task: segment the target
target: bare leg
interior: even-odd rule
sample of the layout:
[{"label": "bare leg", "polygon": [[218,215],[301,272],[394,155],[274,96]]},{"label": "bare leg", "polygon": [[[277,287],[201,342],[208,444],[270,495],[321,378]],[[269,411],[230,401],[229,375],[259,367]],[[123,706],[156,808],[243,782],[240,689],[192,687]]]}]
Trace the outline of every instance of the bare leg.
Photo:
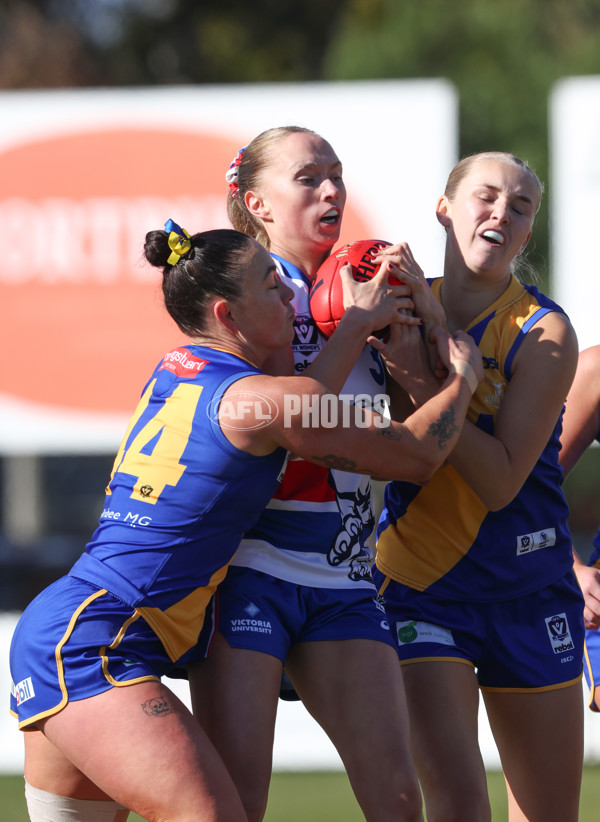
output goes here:
[{"label": "bare leg", "polygon": [[266,810],[272,767],[272,755],[277,707],[283,665],[278,658],[261,652],[231,648],[225,639],[219,634],[215,637],[209,658],[188,666],[194,714],[217,749],[234,781],[250,822],[261,822]]},{"label": "bare leg", "polygon": [[478,742],[479,689],[473,667],[457,661],[428,661],[405,665],[402,669],[407,696],[413,753],[425,800],[428,822],[491,822],[491,811],[487,790],[485,769]]},{"label": "bare leg", "polygon": [[[93,697],[68,703],[62,711],[44,720],[42,729],[50,745],[41,744],[36,736],[27,744],[26,772],[36,786],[66,796],[70,790],[80,794],[79,798],[100,798],[108,796],[152,822],[245,822],[246,817],[234,786],[221,760],[206,736],[185,706],[160,682],[144,682],[123,687],[117,687]],[[55,747],[60,751],[60,759],[52,761]]]},{"label": "bare leg", "polygon": [[422,799],[410,753],[408,717],[400,666],[394,649],[384,643],[370,640],[352,639],[339,641],[304,642],[293,646],[286,662],[286,669],[306,707],[323,728],[336,747],[346,768],[353,790],[368,822],[422,821]]},{"label": "bare leg", "polygon": [[510,822],[577,822],[583,758],[583,702],[580,682],[567,688],[535,693],[483,692],[491,727],[499,749],[508,790]]},{"label": "bare leg", "polygon": [[50,742],[41,731],[33,730],[24,732],[25,744],[25,779],[31,785],[47,792],[78,799],[101,800],[112,799],[102,791],[66,758],[63,753]]}]

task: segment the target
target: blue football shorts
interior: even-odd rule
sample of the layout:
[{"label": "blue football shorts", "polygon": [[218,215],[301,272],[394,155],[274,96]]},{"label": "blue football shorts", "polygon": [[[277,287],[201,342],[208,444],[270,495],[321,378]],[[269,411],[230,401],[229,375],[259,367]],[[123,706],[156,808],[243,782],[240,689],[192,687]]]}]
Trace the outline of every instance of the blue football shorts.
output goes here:
[{"label": "blue football shorts", "polygon": [[[174,666],[157,636],[134,608],[106,591],[75,577],[64,576],[48,587],[30,603],[19,620],[13,636],[10,650],[11,690],[11,711],[19,721],[19,727],[33,726],[38,720],[59,712],[68,702],[94,696],[115,686],[124,686],[147,680],[158,680],[164,675],[173,675]],[[195,648],[195,659],[206,649],[212,614],[211,608],[205,623],[206,631]]]},{"label": "blue football shorts", "polygon": [[380,641],[394,646],[385,611],[374,588],[336,589],[301,586],[249,568],[231,566],[226,577],[217,590],[218,604],[218,629],[232,647],[260,651],[277,657],[284,662],[292,645],[299,642],[354,639],[359,638]]},{"label": "blue football shorts", "polygon": [[468,603],[446,600],[407,587],[388,578],[375,568],[372,574],[383,598],[400,660],[403,665],[431,660],[440,661],[456,660],[475,667],[481,689],[532,692],[565,687],[581,679],[584,639],[583,614],[583,598],[573,572],[541,590],[511,600],[481,603]]}]

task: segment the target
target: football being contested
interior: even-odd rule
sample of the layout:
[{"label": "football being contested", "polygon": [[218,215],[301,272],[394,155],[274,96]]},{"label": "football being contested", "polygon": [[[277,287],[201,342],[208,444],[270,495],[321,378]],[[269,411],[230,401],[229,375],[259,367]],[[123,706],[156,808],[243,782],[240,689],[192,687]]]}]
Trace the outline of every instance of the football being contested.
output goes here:
[{"label": "football being contested", "polygon": [[[374,263],[373,259],[380,249],[390,246],[390,242],[374,239],[366,239],[351,242],[336,250],[323,262],[318,271],[310,291],[310,310],[315,323],[323,334],[328,337],[332,334],[344,313],[342,283],[339,273],[341,268],[347,263],[351,263],[353,278],[361,283],[371,279],[379,272],[380,265]],[[400,281],[390,274],[390,284],[395,285]]]}]

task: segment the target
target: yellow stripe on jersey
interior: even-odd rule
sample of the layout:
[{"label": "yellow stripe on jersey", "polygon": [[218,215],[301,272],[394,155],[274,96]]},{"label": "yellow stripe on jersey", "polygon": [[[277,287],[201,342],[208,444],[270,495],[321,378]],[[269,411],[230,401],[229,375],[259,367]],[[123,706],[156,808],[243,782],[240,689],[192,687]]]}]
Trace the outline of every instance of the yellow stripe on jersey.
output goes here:
[{"label": "yellow stripe on jersey", "polygon": [[164,611],[157,608],[147,607],[141,607],[137,610],[150,626],[159,638],[171,660],[175,662],[197,643],[199,635],[204,623],[206,608],[217,587],[226,575],[228,565],[225,565],[214,573],[206,586],[197,589]]},{"label": "yellow stripe on jersey", "polygon": [[435,474],[428,485],[421,488],[418,494],[418,505],[410,504],[405,514],[380,534],[377,545],[377,565],[380,571],[396,581],[422,591],[449,572],[469,550],[488,511],[476,495],[451,466],[446,465]]}]

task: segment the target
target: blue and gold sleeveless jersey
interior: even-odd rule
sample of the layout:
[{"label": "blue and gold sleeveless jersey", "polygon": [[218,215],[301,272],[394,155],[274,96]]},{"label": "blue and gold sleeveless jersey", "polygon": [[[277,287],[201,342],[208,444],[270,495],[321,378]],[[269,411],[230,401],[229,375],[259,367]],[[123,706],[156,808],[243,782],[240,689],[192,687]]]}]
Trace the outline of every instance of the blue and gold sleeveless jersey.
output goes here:
[{"label": "blue and gold sleeveless jersey", "polygon": [[[157,367],[145,389],[116,457],[98,528],[69,574],[106,589],[136,609],[158,635],[171,659],[176,660],[196,643],[204,618],[204,610],[238,546],[244,532],[254,523],[277,487],[287,451],[280,449],[265,457],[256,457],[236,449],[225,437],[217,420],[220,398],[227,388],[240,378],[261,372],[246,361],[225,351],[188,344],[168,353]],[[245,404],[232,404],[231,413],[245,413],[248,397]],[[268,403],[261,410],[266,425],[269,411]],[[267,399],[257,395],[257,403]]]},{"label": "blue and gold sleeveless jersey", "polygon": [[[553,433],[530,475],[513,501],[503,509],[491,513],[449,463],[440,468],[425,487],[403,482],[392,482],[386,488],[384,509],[379,522],[376,564],[382,573],[414,589],[452,600],[487,601],[516,597],[538,589],[564,575],[572,565],[571,540],[567,524],[568,507],[561,489],[562,471],[558,464],[559,438],[562,422],[562,413]],[[505,389],[510,380],[513,360],[527,333],[546,313],[563,310],[532,286],[524,286],[513,277],[507,290],[466,329],[481,350],[486,375],[474,395],[468,411],[468,419],[491,435]],[[441,277],[430,284],[439,300],[442,281]]]}]

